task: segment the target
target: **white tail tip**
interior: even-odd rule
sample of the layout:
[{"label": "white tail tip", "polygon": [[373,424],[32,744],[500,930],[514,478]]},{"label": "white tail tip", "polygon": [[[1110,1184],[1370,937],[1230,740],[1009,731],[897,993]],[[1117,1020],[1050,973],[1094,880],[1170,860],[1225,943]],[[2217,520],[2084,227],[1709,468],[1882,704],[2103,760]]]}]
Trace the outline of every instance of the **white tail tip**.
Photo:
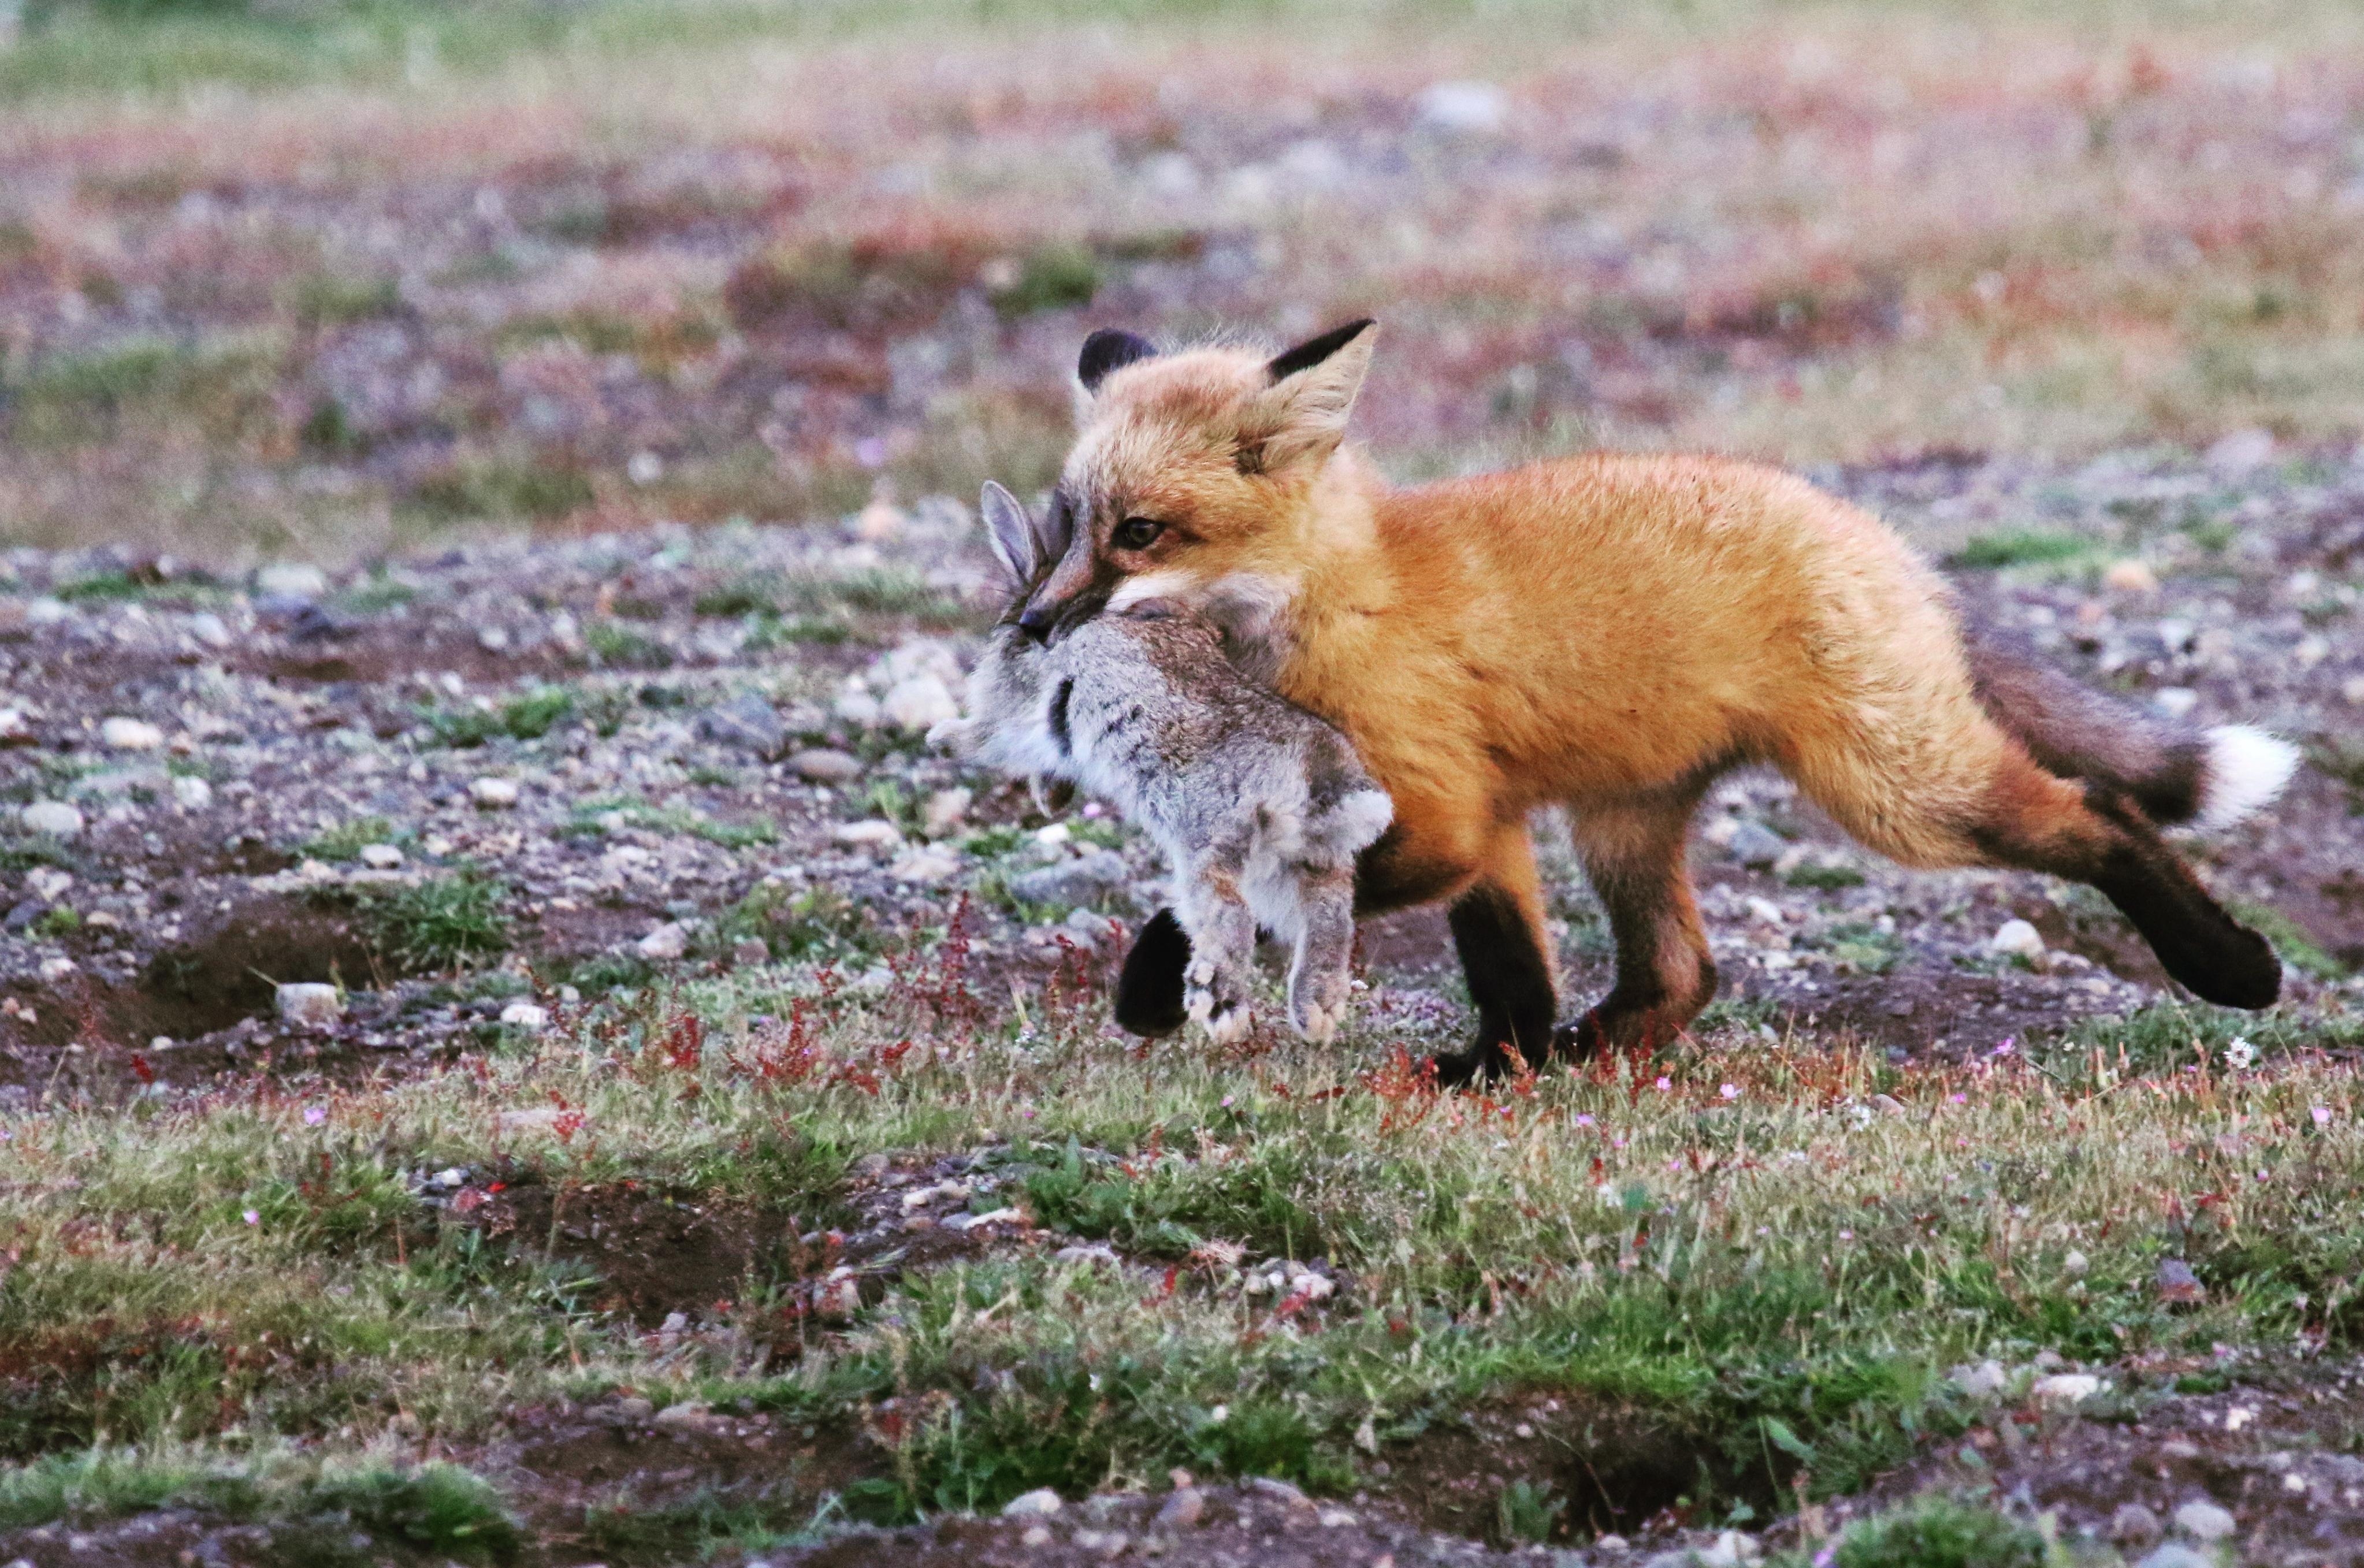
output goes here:
[{"label": "white tail tip", "polygon": [[2238,822],[2274,800],[2282,792],[2302,757],[2297,747],[2263,730],[2244,725],[2226,725],[2207,731],[2208,755],[2206,776],[2195,825],[2203,829],[2219,829]]}]

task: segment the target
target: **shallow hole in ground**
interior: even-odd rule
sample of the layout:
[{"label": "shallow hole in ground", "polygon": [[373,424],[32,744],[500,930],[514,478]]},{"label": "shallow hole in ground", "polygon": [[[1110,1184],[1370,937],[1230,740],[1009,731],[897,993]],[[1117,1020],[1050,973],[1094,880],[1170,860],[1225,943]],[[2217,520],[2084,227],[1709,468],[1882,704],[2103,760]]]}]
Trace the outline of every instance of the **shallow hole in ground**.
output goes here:
[{"label": "shallow hole in ground", "polygon": [[307,903],[275,900],[240,906],[207,931],[156,953],[128,993],[118,987],[110,1010],[138,1015],[155,1024],[142,1034],[122,1028],[117,1037],[140,1039],[160,1033],[180,1039],[195,1038],[273,1009],[279,984],[335,983],[351,986],[381,986],[392,970],[351,915]]},{"label": "shallow hole in ground", "polygon": [[1715,1476],[1725,1467],[1719,1454],[1661,1414],[1583,1395],[1536,1393],[1511,1397],[1389,1447],[1380,1455],[1388,1470],[1379,1487],[1430,1529],[1513,1545],[1537,1540],[1578,1540],[1607,1532],[1632,1533],[1647,1521],[1716,1486]]},{"label": "shallow hole in ground", "polygon": [[812,1220],[777,1207],[629,1183],[583,1186],[554,1185],[526,1179],[485,1196],[468,1222],[525,1251],[576,1263],[598,1276],[594,1305],[627,1315],[643,1327],[657,1327],[675,1312],[702,1316],[775,1285],[808,1276],[826,1254],[798,1240]]}]

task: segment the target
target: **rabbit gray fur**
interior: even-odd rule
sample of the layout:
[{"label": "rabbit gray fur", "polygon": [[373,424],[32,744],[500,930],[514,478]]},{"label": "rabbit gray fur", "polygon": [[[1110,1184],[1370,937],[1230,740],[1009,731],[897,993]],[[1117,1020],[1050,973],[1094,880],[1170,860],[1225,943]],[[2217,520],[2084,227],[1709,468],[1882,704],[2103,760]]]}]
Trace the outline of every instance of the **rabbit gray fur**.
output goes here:
[{"label": "rabbit gray fur", "polygon": [[1015,624],[1024,590],[1045,563],[1043,536],[1009,492],[988,483],[983,506],[996,553],[1020,591],[967,682],[967,717],[936,726],[930,740],[1009,773],[1067,782],[1109,801],[1159,845],[1173,870],[1176,912],[1191,943],[1185,1010],[1219,1041],[1239,1038],[1250,1025],[1249,974],[1259,924],[1293,950],[1288,997],[1292,1023],[1309,1040],[1328,1040],[1344,1016],[1350,988],[1355,861],[1391,820],[1392,806],[1338,729],[1243,676],[1226,658],[1219,631],[1205,621],[1154,602],[1097,617],[1050,643]]}]

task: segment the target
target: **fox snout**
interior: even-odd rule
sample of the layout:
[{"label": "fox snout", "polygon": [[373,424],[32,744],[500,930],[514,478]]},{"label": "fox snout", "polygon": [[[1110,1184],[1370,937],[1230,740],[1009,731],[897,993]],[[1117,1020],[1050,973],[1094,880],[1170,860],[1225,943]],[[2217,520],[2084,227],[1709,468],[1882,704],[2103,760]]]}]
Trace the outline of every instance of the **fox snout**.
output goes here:
[{"label": "fox snout", "polygon": [[1046,579],[1033,588],[1015,622],[1019,628],[1040,643],[1054,640],[1054,634],[1088,619],[1106,605],[1110,583],[1101,582],[1104,564],[1088,531],[1079,530]]}]

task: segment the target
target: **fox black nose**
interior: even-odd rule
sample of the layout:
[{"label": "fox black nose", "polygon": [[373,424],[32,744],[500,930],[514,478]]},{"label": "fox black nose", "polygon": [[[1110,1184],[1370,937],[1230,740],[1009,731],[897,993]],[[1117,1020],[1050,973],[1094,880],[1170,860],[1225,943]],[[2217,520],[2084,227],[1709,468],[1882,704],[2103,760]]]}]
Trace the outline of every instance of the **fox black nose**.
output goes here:
[{"label": "fox black nose", "polygon": [[1055,617],[1054,608],[1031,603],[1021,613],[1017,623],[1020,629],[1039,640],[1046,637],[1054,623]]}]

